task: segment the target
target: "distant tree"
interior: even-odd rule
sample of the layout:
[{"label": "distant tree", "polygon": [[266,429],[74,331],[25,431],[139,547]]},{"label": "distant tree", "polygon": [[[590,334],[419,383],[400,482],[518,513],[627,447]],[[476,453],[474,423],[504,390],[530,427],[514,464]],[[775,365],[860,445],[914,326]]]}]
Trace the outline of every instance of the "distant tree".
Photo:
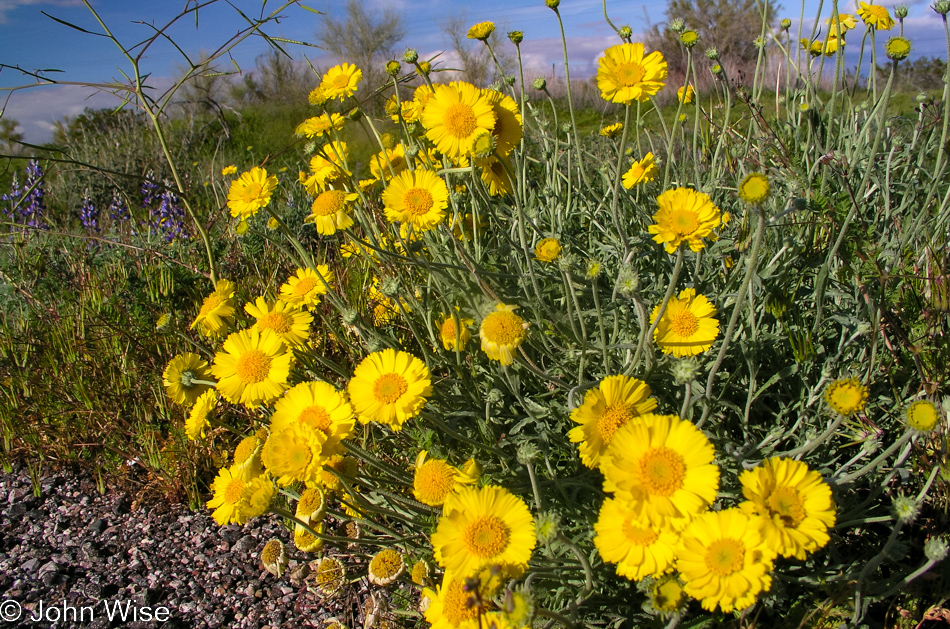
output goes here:
[{"label": "distant tree", "polygon": [[[721,64],[735,80],[740,74],[751,75],[759,52],[753,41],[761,35],[762,22],[758,0],[669,0],[666,12],[667,23],[653,26],[646,38],[647,49],[661,51],[669,64],[670,81],[681,80],[685,73],[686,59],[678,34],[668,28],[668,23],[675,19],[683,20],[685,28],[698,32],[699,41],[693,50],[698,69],[704,66],[704,50],[713,47],[719,51]],[[780,6],[770,2],[767,6],[767,23],[772,26]]]},{"label": "distant tree", "polygon": [[308,93],[315,87],[316,79],[305,65],[296,62],[277,50],[273,50],[257,58],[255,70],[244,74],[242,80],[232,86],[232,99],[239,104],[279,103],[284,104],[293,104],[306,103]]},{"label": "distant tree", "polygon": [[382,14],[368,11],[359,0],[348,0],[345,9],[345,15],[338,19],[329,15],[325,16],[317,33],[317,41],[337,57],[339,61],[353,63],[362,70],[364,79],[363,88],[368,93],[382,85],[387,79],[384,65],[387,60],[395,58],[397,46],[405,36],[405,29],[402,16],[389,7]]},{"label": "distant tree", "polygon": [[[448,43],[459,59],[458,78],[484,88],[490,83],[501,78],[493,60],[482,42],[468,39],[467,34],[471,24],[465,11],[450,16],[442,22],[441,29],[448,39]],[[488,42],[494,51],[505,74],[512,74],[516,67],[514,58],[509,49],[508,40],[501,35],[502,29],[498,28],[488,37]]]},{"label": "distant tree", "polygon": [[0,154],[9,155],[18,155],[21,151],[21,147],[19,143],[24,140],[23,134],[17,131],[18,123],[16,120],[9,118],[0,118]]}]

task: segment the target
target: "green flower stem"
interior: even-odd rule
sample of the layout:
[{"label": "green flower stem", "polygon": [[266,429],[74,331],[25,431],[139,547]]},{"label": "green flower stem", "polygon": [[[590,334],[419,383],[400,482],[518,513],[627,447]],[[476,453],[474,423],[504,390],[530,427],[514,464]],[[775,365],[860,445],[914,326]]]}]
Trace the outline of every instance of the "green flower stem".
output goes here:
[{"label": "green flower stem", "polygon": [[[345,544],[354,543],[360,543],[360,541],[352,538],[335,536],[319,533],[308,524],[298,518],[291,512],[282,508],[271,506],[269,512],[280,517],[290,520],[318,539],[325,541]],[[377,542],[367,540],[367,543],[374,545],[384,545]]]},{"label": "green flower stem", "polygon": [[918,569],[902,578],[899,582],[882,594],[874,597],[877,601],[887,599],[898,594],[910,583],[928,571],[941,561],[937,560],[932,560],[928,559],[925,563],[921,565]]},{"label": "green flower stem", "polygon": [[536,615],[543,618],[547,618],[551,621],[545,626],[551,626],[554,622],[570,629],[574,629],[575,625],[571,620],[557,612],[541,608],[537,608],[535,612]]},{"label": "green flower stem", "polygon": [[627,369],[627,375],[631,375],[639,363],[640,358],[648,344],[652,342],[654,333],[659,324],[661,319],[665,312],[669,302],[675,292],[677,282],[683,266],[684,250],[684,244],[681,244],[677,250],[673,271],[663,299],[658,312],[648,330],[644,330],[641,325],[641,335],[638,341],[637,349],[633,359]]},{"label": "green flower stem", "polygon": [[865,466],[850,474],[833,476],[832,481],[838,485],[849,483],[873,471],[902,446],[910,441],[912,433],[908,431],[899,439],[886,449],[877,457]]},{"label": "green flower stem", "polygon": [[543,508],[540,489],[539,488],[533,461],[527,461],[525,465],[528,472],[535,504],[535,509],[540,512]]},{"label": "green flower stem", "polygon": [[610,19],[608,16],[607,9],[606,0],[602,0],[602,7],[604,18],[607,23],[619,36],[620,34],[619,30],[616,26]]},{"label": "green flower stem", "polygon": [[834,421],[829,425],[823,433],[813,439],[805,441],[807,442],[795,449],[773,456],[780,456],[788,458],[795,458],[811,452],[817,447],[825,444],[828,439],[832,437],[845,418],[844,415],[838,414]]},{"label": "green flower stem", "polygon": [[[712,388],[718,371],[722,364],[736,328],[737,322],[752,280],[756,270],[759,254],[764,238],[765,226],[766,222],[763,207],[760,203],[757,207],[757,224],[752,246],[747,261],[746,271],[741,285],[736,296],[736,301],[718,354],[707,379],[705,395],[706,402],[712,402]],[[697,423],[697,427],[701,427],[708,417],[712,410],[712,405],[707,403],[704,409],[702,417]]]},{"label": "green flower stem", "polygon": [[595,306],[596,314],[601,344],[603,367],[605,373],[611,373],[611,367],[608,349],[608,344],[604,320],[603,312],[600,301],[597,279],[593,278],[591,288]]},{"label": "green flower stem", "polygon": [[905,523],[898,519],[886,543],[879,553],[869,560],[860,573],[855,586],[854,605],[855,610],[852,619],[852,625],[857,626],[859,622],[866,612],[871,600],[863,601],[863,588],[865,579],[875,570],[886,557],[895,544],[898,536]]},{"label": "green flower stem", "polygon": [[610,211],[614,225],[621,243],[623,252],[625,256],[630,253],[630,249],[627,237],[626,231],[620,219],[619,212],[619,199],[623,168],[625,160],[625,151],[630,125],[631,111],[631,107],[628,102],[625,106],[625,114],[620,144],[618,150],[618,156],[613,185],[613,192]]},{"label": "green flower stem", "polygon": [[[382,461],[351,441],[345,440],[341,442],[348,452],[363,460],[373,467],[387,474],[399,483],[408,484],[412,484],[412,478],[404,471],[390,465]],[[342,480],[345,480],[334,470],[333,472]]]},{"label": "green flower stem", "polygon": [[591,188],[584,167],[584,161],[580,152],[580,137],[577,128],[574,110],[570,78],[567,46],[565,33],[562,20],[558,10],[553,9],[559,24],[564,60],[565,82],[567,94],[568,105],[570,114],[573,133],[573,140],[572,145],[577,154],[578,162],[578,169],[581,175],[581,180],[586,188]]},{"label": "green flower stem", "polygon": [[519,76],[520,94],[519,104],[522,120],[522,137],[520,143],[519,153],[523,157],[520,161],[521,169],[521,175],[518,182],[522,199],[526,198],[527,174],[527,159],[525,159],[525,129],[527,125],[526,106],[527,99],[526,97],[522,55],[520,48],[520,44],[515,44],[517,56]]},{"label": "green flower stem", "polygon": [[558,534],[558,540],[569,548],[581,564],[585,574],[585,584],[584,588],[574,601],[575,608],[580,606],[590,595],[593,591],[594,586],[593,581],[593,573],[587,558],[574,541],[570,539],[563,534]]},{"label": "green flower stem", "polygon": [[478,442],[452,429],[434,413],[423,410],[421,416],[435,426],[438,431],[455,439],[462,442],[490,453],[500,458],[505,456],[502,452],[495,448],[486,444]]}]

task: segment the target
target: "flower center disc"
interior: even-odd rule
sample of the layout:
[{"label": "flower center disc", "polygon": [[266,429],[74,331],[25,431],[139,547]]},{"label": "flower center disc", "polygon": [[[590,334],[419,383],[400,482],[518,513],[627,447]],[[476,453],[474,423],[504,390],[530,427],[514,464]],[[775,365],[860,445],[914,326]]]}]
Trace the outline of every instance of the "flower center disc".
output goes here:
[{"label": "flower center disc", "polygon": [[613,436],[617,430],[628,422],[633,417],[629,405],[623,404],[615,404],[608,406],[597,422],[597,428],[605,445],[610,443]]},{"label": "flower center disc", "polygon": [[346,74],[340,74],[333,78],[332,84],[334,88],[340,89],[344,89],[348,87],[350,82],[350,77]]},{"label": "flower center disc", "polygon": [[401,557],[393,550],[387,549],[377,554],[372,560],[370,565],[370,569],[375,576],[385,579],[389,578],[396,574],[402,565]]},{"label": "flower center disc", "polygon": [[312,453],[309,447],[304,444],[295,444],[287,451],[287,459],[289,467],[295,472],[302,470],[310,464],[312,457]]},{"label": "flower center disc", "polygon": [[694,314],[688,311],[683,311],[671,317],[670,323],[670,327],[679,337],[689,338],[698,331],[698,319]]},{"label": "flower center disc", "polygon": [[515,345],[519,340],[524,332],[523,319],[519,316],[511,312],[505,311],[500,311],[491,314],[484,320],[481,329],[488,340],[502,346],[509,345]]},{"label": "flower center disc", "polygon": [[384,404],[394,404],[408,389],[408,385],[404,377],[395,373],[389,373],[381,375],[375,382],[373,393],[377,401]]},{"label": "flower center disc", "polygon": [[705,564],[709,570],[719,576],[727,576],[740,570],[744,563],[745,547],[740,541],[729,538],[725,538],[714,541],[710,544],[705,556]]},{"label": "flower center disc", "polygon": [[296,297],[304,297],[314,289],[318,282],[317,278],[305,277],[297,282],[293,289],[293,295]]},{"label": "flower center disc", "polygon": [[444,125],[448,133],[456,138],[466,138],[472,134],[477,127],[474,111],[470,106],[461,103],[457,103],[448,107],[444,117]]},{"label": "flower center disc", "polygon": [[499,518],[495,516],[481,516],[473,521],[467,528],[463,535],[463,543],[470,553],[482,559],[492,558],[504,552],[508,545],[510,537],[509,527]]},{"label": "flower center disc", "polygon": [[315,404],[304,409],[298,416],[298,421],[324,433],[324,434],[329,435],[332,424],[330,416],[324,408]]},{"label": "flower center disc", "polygon": [[212,311],[224,302],[225,298],[219,294],[213,293],[207,297],[203,303],[199,313],[199,317],[208,315]]},{"label": "flower center disc", "polygon": [[860,405],[862,397],[860,391],[851,386],[843,386],[837,388],[833,393],[832,398],[835,404],[836,409],[844,414],[852,412],[857,409]]},{"label": "flower center disc", "polygon": [[262,188],[261,184],[257,182],[251,182],[246,185],[242,191],[241,196],[242,200],[247,203],[250,203],[256,200],[261,196]]},{"label": "flower center disc", "polygon": [[272,362],[272,358],[259,349],[251,349],[240,357],[235,365],[235,370],[236,374],[241,381],[246,384],[253,384],[261,382],[267,378],[269,374]]},{"label": "flower center disc", "polygon": [[341,191],[333,190],[321,193],[314,201],[312,205],[312,214],[319,216],[327,216],[332,215],[342,210],[344,205],[345,193]]},{"label": "flower center disc", "polygon": [[428,190],[421,188],[412,188],[405,193],[403,201],[407,211],[412,215],[417,216],[425,214],[432,208],[434,204],[432,195]]},{"label": "flower center disc", "polygon": [[235,504],[240,501],[244,491],[245,486],[245,482],[239,478],[235,478],[229,482],[225,490],[225,496],[224,496],[226,504]]},{"label": "flower center disc", "polygon": [[271,329],[280,334],[285,334],[291,331],[293,320],[291,316],[287,314],[279,312],[272,312],[265,315],[257,321],[257,325],[260,330],[267,329]]},{"label": "flower center disc", "polygon": [[431,502],[443,503],[446,497],[454,485],[454,474],[449,466],[442,461],[432,460],[423,464],[416,472],[415,487],[417,491],[427,504]]},{"label": "flower center disc", "polygon": [[695,213],[691,211],[679,209],[681,210],[674,210],[671,214],[670,221],[673,231],[680,235],[686,235],[695,232],[699,227],[699,222]]},{"label": "flower center disc", "polygon": [[638,526],[631,522],[631,518],[627,518],[623,525],[623,531],[627,539],[635,545],[644,546],[648,546],[654,543],[658,538],[658,534],[654,531],[650,529],[645,529]]},{"label": "flower center disc", "polygon": [[479,610],[477,605],[469,606],[468,603],[470,597],[469,593],[464,590],[464,582],[458,578],[453,578],[449,585],[443,603],[443,615],[448,620],[451,625],[456,627],[462,624],[462,622],[470,618],[475,618],[478,614]]},{"label": "flower center disc", "polygon": [[803,501],[797,490],[791,487],[779,487],[770,495],[767,501],[770,514],[773,518],[778,517],[786,528],[796,528],[805,519],[805,511],[803,505]]},{"label": "flower center disc", "polygon": [[663,447],[649,449],[639,461],[639,468],[641,481],[651,495],[668,497],[682,487],[685,476],[685,463],[681,455],[672,449]]},{"label": "flower center disc", "polygon": [[617,83],[623,87],[630,87],[642,82],[645,75],[645,69],[640,64],[630,61],[619,63],[615,68]]}]

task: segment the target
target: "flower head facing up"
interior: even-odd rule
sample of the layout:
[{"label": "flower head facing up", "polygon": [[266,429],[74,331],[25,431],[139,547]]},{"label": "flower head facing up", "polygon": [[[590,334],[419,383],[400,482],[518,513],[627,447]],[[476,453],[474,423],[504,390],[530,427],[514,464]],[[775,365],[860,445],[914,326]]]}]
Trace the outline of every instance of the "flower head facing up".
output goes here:
[{"label": "flower head facing up", "polygon": [[426,130],[426,135],[435,145],[437,150],[453,160],[470,155],[472,142],[481,128],[490,132],[494,128],[496,119],[491,102],[485,97],[482,91],[468,83],[459,82],[449,85],[437,85],[433,94],[429,97],[422,115],[422,123]]},{"label": "flower head facing up", "polygon": [[758,204],[765,200],[770,194],[770,183],[765,174],[755,172],[746,176],[738,186],[738,193],[740,198],[747,203],[752,204]]},{"label": "flower head facing up", "polygon": [[443,346],[446,351],[464,351],[467,344],[471,339],[471,334],[468,327],[474,324],[474,319],[458,317],[458,326],[455,317],[448,315],[438,325],[439,333]]},{"label": "flower head facing up", "polygon": [[411,225],[416,233],[433,229],[443,221],[446,215],[445,211],[448,206],[449,194],[445,182],[431,170],[417,169],[413,171],[405,170],[392,179],[388,188],[383,192],[382,197],[387,220],[405,225]]},{"label": "flower head facing up", "polygon": [[647,518],[642,517],[624,501],[608,498],[602,506],[598,520],[594,526],[595,533],[594,545],[605,562],[617,564],[616,571],[618,575],[631,580],[639,581],[649,576],[657,576],[663,573],[673,565],[675,548],[678,541],[678,535],[670,529],[656,525]]},{"label": "flower head facing up", "polygon": [[602,137],[610,138],[614,138],[618,136],[622,133],[623,127],[623,123],[616,123],[603,127],[599,132]]},{"label": "flower head facing up", "polygon": [[341,101],[355,93],[363,76],[362,71],[354,65],[349,63],[343,63],[328,70],[324,76],[320,85],[320,89],[326,100],[336,98]]},{"label": "flower head facing up", "polygon": [[194,330],[197,326],[206,337],[219,337],[224,335],[232,323],[235,312],[234,300],[235,287],[233,283],[222,278],[215,285],[215,290],[205,298],[199,311],[190,328]]},{"label": "flower head facing up", "polygon": [[206,430],[210,425],[209,417],[217,407],[218,403],[218,396],[214,389],[209,388],[197,400],[190,412],[185,424],[185,431],[188,438],[193,441],[205,438],[206,434]]},{"label": "flower head facing up", "polygon": [[[663,352],[680,358],[696,355],[708,350],[719,335],[719,321],[715,319],[716,309],[705,296],[696,294],[695,288],[682,290],[678,298],[671,298],[654,333],[654,340],[660,347]],[[659,313],[660,305],[656,305],[650,319],[651,325]]]},{"label": "flower head facing up", "polygon": [[511,365],[514,360],[514,352],[526,339],[529,323],[513,312],[519,307],[517,306],[498,303],[495,311],[486,316],[481,323],[479,334],[481,341],[481,348],[490,359],[499,361],[503,366]]},{"label": "flower head facing up", "polygon": [[271,330],[258,331],[253,328],[231,334],[223,344],[223,350],[217,353],[211,371],[218,380],[217,389],[228,402],[243,404],[251,409],[263,403],[270,403],[280,396],[286,389],[293,356],[288,350],[278,334]]},{"label": "flower head facing up", "polygon": [[860,1],[857,11],[858,15],[867,26],[875,28],[877,30],[890,30],[895,24],[886,7],[879,5],[873,5]]},{"label": "flower head facing up", "polygon": [[334,113],[325,113],[319,116],[309,118],[295,128],[295,134],[312,139],[316,137],[321,137],[333,130],[341,130],[346,121],[340,114]]},{"label": "flower head facing up", "polygon": [[[207,362],[198,355],[193,353],[184,353],[173,358],[168,364],[163,373],[163,381],[168,397],[175,403],[190,406],[196,403],[201,395],[214,387],[210,382],[211,370]],[[204,381],[199,383],[194,381]]]},{"label": "flower head facing up", "polygon": [[908,424],[912,429],[921,432],[930,432],[935,428],[940,416],[938,409],[933,403],[927,400],[917,400],[907,408],[906,413]]},{"label": "flower head facing up", "polygon": [[309,430],[322,432],[328,441],[324,446],[325,451],[335,453],[339,444],[353,432],[355,421],[354,412],[345,395],[326,382],[302,382],[288,390],[274,405],[274,412],[271,418],[271,431],[278,431],[293,424],[305,426]]},{"label": "flower head facing up", "polygon": [[369,564],[368,569],[368,580],[375,585],[381,586],[385,586],[395,581],[398,577],[402,575],[406,568],[406,564],[402,555],[394,549],[389,548],[381,551],[374,555]]},{"label": "flower head facing up", "polygon": [[427,451],[423,450],[417,457],[415,465],[413,487],[413,494],[418,501],[431,506],[442,506],[450,494],[457,488],[477,482],[478,475],[470,475],[449,464],[444,460],[431,458],[427,458]]},{"label": "flower head facing up", "polygon": [[292,306],[314,308],[320,301],[320,296],[328,292],[327,285],[334,280],[334,275],[327,265],[316,265],[316,269],[307,268],[303,269],[298,269],[295,275],[290,277],[280,288],[282,299]]},{"label": "flower head facing up", "polygon": [[530,512],[523,500],[502,487],[487,486],[482,488],[464,487],[452,494],[445,504],[443,514],[431,539],[437,562],[447,570],[464,577],[471,576],[481,568],[499,564],[521,567],[526,565],[536,544],[535,525]]},{"label": "flower head facing up", "polygon": [[400,430],[405,422],[419,414],[432,390],[429,371],[422,361],[410,354],[392,349],[386,349],[369,355],[357,366],[348,386],[349,395],[354,409],[360,422],[365,424],[374,421],[384,424],[396,431]]},{"label": "flower head facing up", "polygon": [[261,454],[262,464],[281,487],[296,482],[302,482],[310,485],[319,483],[319,475],[326,457],[324,447],[327,439],[324,433],[308,429],[300,424],[291,424],[279,431],[272,431],[264,445]]},{"label": "flower head facing up", "polygon": [[683,531],[677,550],[676,567],[685,583],[684,590],[688,595],[700,600],[703,608],[711,612],[718,606],[726,613],[747,608],[753,604],[758,594],[771,588],[771,572],[774,554],[765,543],[760,530],[761,516],[748,516],[736,508],[721,511],[710,511],[699,516]]},{"label": "flower head facing up", "polygon": [[699,251],[705,246],[703,238],[715,238],[713,231],[721,224],[721,214],[719,208],[713,204],[708,195],[688,188],[676,188],[664,192],[656,198],[659,208],[653,218],[656,223],[648,227],[649,233],[654,234],[653,241],[664,245],[667,253],[674,253],[681,243],[687,243],[692,251]]},{"label": "flower head facing up", "polygon": [[826,545],[830,538],[827,531],[834,526],[836,518],[836,507],[831,495],[831,489],[818,473],[809,469],[806,464],[795,460],[776,457],[765,461],[761,466],[742,472],[739,478],[746,501],[739,506],[746,513],[764,516],[762,530],[766,544],[777,554],[804,560],[807,553],[813,552]]},{"label": "flower head facing up", "polygon": [[539,241],[535,248],[535,259],[539,261],[550,263],[556,261],[560,256],[562,249],[560,242],[555,238],[546,238]]},{"label": "flower head facing up", "polygon": [[249,478],[243,473],[232,466],[231,468],[221,468],[212,485],[213,498],[207,502],[207,507],[214,509],[212,516],[219,525],[224,526],[228,524],[244,524],[247,518]]},{"label": "flower head facing up", "polygon": [[894,37],[889,39],[885,47],[885,51],[888,58],[897,61],[899,61],[907,58],[911,51],[911,44],[909,40],[903,37]]},{"label": "flower head facing up", "polygon": [[638,516],[650,518],[652,522],[679,530],[698,514],[706,510],[715,499],[719,484],[719,468],[713,463],[714,449],[708,439],[695,425],[676,416],[647,414],[627,423],[616,432],[601,463],[601,469],[605,476],[604,491],[616,493],[617,498],[627,502]]},{"label": "flower head facing up", "polygon": [[826,387],[824,395],[826,401],[831,408],[840,415],[849,416],[861,410],[865,407],[868,396],[868,389],[855,377],[836,380]]},{"label": "flower head facing up", "polygon": [[339,230],[347,229],[353,225],[353,221],[348,212],[349,206],[360,197],[358,193],[350,193],[340,190],[331,189],[320,193],[314,200],[311,207],[311,214],[305,218],[305,222],[312,222],[320,235],[333,235]]},{"label": "flower head facing up", "polygon": [[604,378],[597,387],[588,391],[585,395],[583,404],[571,412],[571,420],[578,424],[567,433],[570,441],[579,444],[582,462],[589,468],[597,468],[613,437],[620,428],[635,418],[653,411],[657,406],[657,399],[650,397],[651,391],[649,385],[640,380],[622,375],[615,375]]},{"label": "flower head facing up", "polygon": [[657,51],[647,54],[642,43],[624,43],[609,47],[598,61],[597,84],[605,100],[615,103],[628,104],[637,101],[644,101],[658,92],[665,84],[667,73],[667,64],[661,53]]},{"label": "flower head facing up", "polygon": [[340,592],[346,583],[346,567],[340,560],[334,557],[325,556],[316,564],[307,580],[308,588],[318,594],[329,598]]},{"label": "flower head facing up", "polygon": [[495,31],[495,24],[490,21],[484,21],[471,26],[467,33],[467,38],[483,41],[486,41],[491,34]]},{"label": "flower head facing up", "polygon": [[246,303],[244,309],[249,315],[255,318],[256,322],[253,327],[261,332],[270,329],[277,333],[288,346],[295,347],[302,346],[309,337],[312,314],[294,307],[281,300],[272,303],[267,301],[264,297],[258,297],[254,303]]},{"label": "flower head facing up", "polygon": [[272,194],[278,185],[277,176],[269,176],[264,168],[255,167],[232,182],[229,190],[227,202],[232,217],[239,217],[243,221],[256,214],[261,208],[265,207],[270,203]]},{"label": "flower head facing up", "polygon": [[653,181],[658,173],[658,170],[653,153],[649,151],[641,160],[633,162],[629,170],[623,176],[622,183],[625,189],[630,189],[642,183]]}]

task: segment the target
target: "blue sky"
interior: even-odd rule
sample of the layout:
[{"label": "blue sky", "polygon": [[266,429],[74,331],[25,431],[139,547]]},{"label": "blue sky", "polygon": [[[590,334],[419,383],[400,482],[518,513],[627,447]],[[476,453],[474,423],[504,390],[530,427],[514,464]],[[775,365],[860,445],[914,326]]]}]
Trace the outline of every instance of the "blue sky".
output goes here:
[{"label": "blue sky", "polygon": [[[113,43],[101,37],[84,34],[48,19],[41,11],[92,31],[101,31],[92,14],[79,0],[0,0],[0,63],[30,69],[53,68],[64,71],[49,75],[63,81],[94,83],[121,80],[130,67]],[[563,64],[556,18],[541,0],[488,0],[463,4],[441,0],[364,0],[369,9],[391,7],[404,15],[407,34],[403,44],[416,48],[423,56],[437,52],[447,46],[440,25],[449,16],[464,11],[469,23],[492,19],[503,30],[522,30],[525,34],[523,49],[526,65],[535,68],[528,76],[551,71],[552,62],[561,76]],[[110,107],[119,103],[113,96],[78,86],[58,85],[14,91],[7,102],[8,91],[0,91],[0,107],[6,102],[4,116],[18,120],[27,141],[42,142],[50,138],[53,122],[81,112],[84,107]],[[618,42],[603,18],[600,0],[562,0],[560,9],[568,38],[572,71],[578,77],[596,72],[596,59],[603,49]],[[116,36],[127,46],[139,42],[155,31],[137,21],[162,26],[182,9],[185,0],[153,0],[147,3],[128,0],[92,0],[92,5]],[[233,8],[222,2],[202,10],[196,29],[194,17],[183,19],[170,33],[189,56],[218,46],[247,24]],[[915,55],[944,57],[946,48],[941,21],[925,2],[905,2],[910,8],[905,34],[913,43]],[[667,0],[607,0],[608,11],[615,24],[629,24],[636,34],[663,20]],[[294,5],[281,12],[285,17],[266,30],[270,35],[313,43],[321,17]],[[143,70],[152,74],[154,84],[167,86],[185,62],[169,43],[153,46],[143,64]],[[266,42],[254,36],[236,47],[233,58],[244,71],[252,69],[256,58],[267,50]],[[316,65],[332,61],[318,49],[287,45],[287,50],[298,59],[305,53]],[[0,89],[31,83],[31,79],[5,67],[0,73]],[[304,4],[332,15],[342,11],[343,0],[308,0]],[[261,16],[261,0],[232,0],[233,4],[252,17]],[[779,17],[797,18],[800,4],[780,10]],[[841,0],[839,11],[854,11],[855,0]],[[817,0],[806,0],[806,16],[814,16]],[[281,5],[273,1],[266,3],[267,13]],[[878,1],[891,8],[894,0]],[[825,3],[825,14],[830,14],[830,2]],[[806,17],[806,26],[814,20]]]}]

